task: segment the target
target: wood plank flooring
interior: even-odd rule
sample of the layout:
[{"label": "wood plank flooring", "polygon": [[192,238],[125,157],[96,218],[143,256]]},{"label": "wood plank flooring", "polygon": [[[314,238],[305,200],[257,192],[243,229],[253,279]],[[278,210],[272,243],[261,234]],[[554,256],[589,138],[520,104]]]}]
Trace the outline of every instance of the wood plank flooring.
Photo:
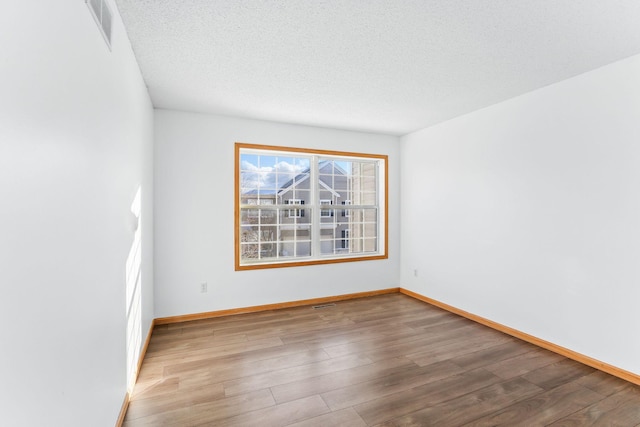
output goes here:
[{"label": "wood plank flooring", "polygon": [[317,309],[303,307],[157,326],[154,331],[126,416],[124,426],[413,426],[640,426],[640,387],[401,294],[391,294],[336,303],[333,307]]}]

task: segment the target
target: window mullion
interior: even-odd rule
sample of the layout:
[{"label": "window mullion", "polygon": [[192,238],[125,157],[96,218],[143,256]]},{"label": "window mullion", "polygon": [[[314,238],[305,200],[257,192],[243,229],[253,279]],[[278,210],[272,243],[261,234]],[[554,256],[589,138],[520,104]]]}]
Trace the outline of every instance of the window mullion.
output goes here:
[{"label": "window mullion", "polygon": [[310,199],[312,203],[310,219],[311,225],[311,256],[315,258],[319,256],[321,252],[320,243],[320,222],[321,222],[319,205],[320,205],[319,196],[320,198],[319,183],[319,157],[315,155],[311,157],[310,172]]}]

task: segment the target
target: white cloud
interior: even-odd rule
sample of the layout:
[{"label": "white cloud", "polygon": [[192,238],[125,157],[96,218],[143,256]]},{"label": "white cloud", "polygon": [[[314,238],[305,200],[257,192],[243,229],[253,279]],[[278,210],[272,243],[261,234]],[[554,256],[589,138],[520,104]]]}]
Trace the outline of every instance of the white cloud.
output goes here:
[{"label": "white cloud", "polygon": [[288,181],[306,169],[304,165],[294,164],[285,161],[281,161],[272,166],[268,166],[260,167],[244,159],[241,163],[241,185],[244,192],[259,188],[264,188],[275,189],[280,188]]}]

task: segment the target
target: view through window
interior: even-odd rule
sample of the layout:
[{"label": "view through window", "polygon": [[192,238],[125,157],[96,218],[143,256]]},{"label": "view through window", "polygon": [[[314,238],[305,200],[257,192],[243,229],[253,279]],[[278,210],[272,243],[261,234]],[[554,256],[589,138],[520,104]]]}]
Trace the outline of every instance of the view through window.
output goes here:
[{"label": "view through window", "polygon": [[236,143],[236,269],[243,269],[386,258],[386,161],[386,156],[261,146]]}]

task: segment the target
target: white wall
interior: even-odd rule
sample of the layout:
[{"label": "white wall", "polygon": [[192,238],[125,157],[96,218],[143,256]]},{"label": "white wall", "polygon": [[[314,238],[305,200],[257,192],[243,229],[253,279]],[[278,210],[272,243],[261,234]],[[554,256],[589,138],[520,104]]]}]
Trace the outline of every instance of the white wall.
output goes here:
[{"label": "white wall", "polygon": [[0,424],[15,426],[114,426],[126,393],[126,369],[127,313],[125,289],[125,266],[134,237],[133,220],[130,208],[138,187],[142,186],[143,246],[141,327],[145,336],[153,317],[152,294],[152,107],[120,19],[115,18],[113,52],[108,50],[84,1],[29,2],[16,0],[3,2],[0,11],[0,321],[3,330],[0,347]]},{"label": "white wall", "polygon": [[640,59],[636,56],[402,138],[402,258],[401,283],[406,288],[619,367],[640,374],[640,317],[638,313],[640,294]]},{"label": "white wall", "polygon": [[[155,303],[156,317],[162,317],[266,304],[397,287],[399,275],[399,142],[397,137],[281,124],[260,121],[160,110],[155,111],[155,243]],[[234,267],[234,142],[372,153],[389,155],[390,210],[389,259],[384,260],[235,272]],[[209,282],[209,293],[200,293],[200,282]]]}]

